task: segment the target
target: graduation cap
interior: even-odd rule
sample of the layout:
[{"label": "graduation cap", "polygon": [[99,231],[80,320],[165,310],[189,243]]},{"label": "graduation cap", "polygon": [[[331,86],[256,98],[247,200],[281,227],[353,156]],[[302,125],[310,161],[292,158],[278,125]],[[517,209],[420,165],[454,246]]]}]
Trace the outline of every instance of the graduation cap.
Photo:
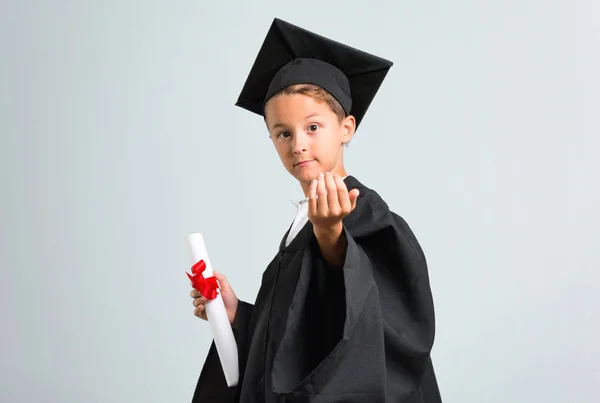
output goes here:
[{"label": "graduation cap", "polygon": [[264,116],[264,105],[274,95],[286,87],[297,84],[314,84],[324,89],[337,99],[346,113],[354,116],[357,128],[393,63],[384,59],[327,38],[279,19],[275,18],[268,32],[246,81],[235,105],[260,115]]}]

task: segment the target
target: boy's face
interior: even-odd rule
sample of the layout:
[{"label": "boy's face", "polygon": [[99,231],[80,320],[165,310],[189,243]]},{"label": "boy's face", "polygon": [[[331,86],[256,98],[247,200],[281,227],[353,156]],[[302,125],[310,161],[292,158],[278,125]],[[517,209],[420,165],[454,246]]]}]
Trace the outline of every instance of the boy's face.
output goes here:
[{"label": "boy's face", "polygon": [[346,117],[341,123],[338,117],[327,104],[306,95],[298,94],[288,95],[276,95],[268,101],[265,107],[265,120],[272,140],[283,164],[290,174],[299,180],[306,193],[309,183],[322,172],[332,172],[346,177],[343,165],[343,144],[349,142],[355,131],[355,120],[353,116]]}]

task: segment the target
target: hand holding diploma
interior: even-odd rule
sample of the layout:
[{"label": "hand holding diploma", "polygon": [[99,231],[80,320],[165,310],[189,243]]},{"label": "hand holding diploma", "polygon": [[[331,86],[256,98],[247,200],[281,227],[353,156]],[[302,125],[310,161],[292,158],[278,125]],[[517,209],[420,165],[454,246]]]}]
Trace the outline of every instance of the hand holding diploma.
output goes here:
[{"label": "hand holding diploma", "polygon": [[[227,280],[223,275],[213,270],[213,273],[220,286],[220,291],[227,313],[230,323],[233,324],[237,309],[238,303],[238,299]],[[195,308],[194,315],[204,320],[207,320],[205,305],[209,300],[201,295],[199,291],[193,288],[190,295],[193,299],[193,305]]]}]

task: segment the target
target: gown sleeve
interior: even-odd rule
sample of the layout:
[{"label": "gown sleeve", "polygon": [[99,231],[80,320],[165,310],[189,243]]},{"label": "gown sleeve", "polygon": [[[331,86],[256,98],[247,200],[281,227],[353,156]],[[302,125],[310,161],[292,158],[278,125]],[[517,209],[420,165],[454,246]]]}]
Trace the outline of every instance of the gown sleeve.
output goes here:
[{"label": "gown sleeve", "polygon": [[[425,257],[414,235],[404,220],[390,211],[382,200],[374,195],[364,195],[354,212],[344,220],[344,231],[347,241],[345,261],[341,272],[323,274],[322,270],[330,270],[314,246],[306,249],[298,284],[289,313],[287,327],[275,359],[272,376],[274,392],[288,397],[290,401],[317,403],[353,402],[405,402],[418,391],[424,378],[428,376],[431,350],[434,338],[434,312]],[[307,357],[313,357],[309,372],[295,369]],[[312,344],[306,343],[306,335],[311,335]]]},{"label": "gown sleeve", "polygon": [[[198,380],[192,399],[192,403],[216,402],[229,403],[235,402],[237,393],[238,386],[228,387],[216,347],[214,340],[210,346],[208,354]],[[248,338],[248,327],[253,311],[254,305],[240,300],[232,327],[238,349],[238,357],[240,365],[240,381],[246,361],[246,357],[244,356]]]}]

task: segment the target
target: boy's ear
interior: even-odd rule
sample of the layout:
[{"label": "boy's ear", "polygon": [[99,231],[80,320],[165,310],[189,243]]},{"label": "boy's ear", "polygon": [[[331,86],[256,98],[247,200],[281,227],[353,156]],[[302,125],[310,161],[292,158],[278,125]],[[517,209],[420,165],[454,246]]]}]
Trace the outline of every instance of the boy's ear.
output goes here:
[{"label": "boy's ear", "polygon": [[349,115],[344,119],[343,124],[343,143],[345,144],[349,143],[353,136],[356,128],[356,121],[354,117],[355,116]]}]

